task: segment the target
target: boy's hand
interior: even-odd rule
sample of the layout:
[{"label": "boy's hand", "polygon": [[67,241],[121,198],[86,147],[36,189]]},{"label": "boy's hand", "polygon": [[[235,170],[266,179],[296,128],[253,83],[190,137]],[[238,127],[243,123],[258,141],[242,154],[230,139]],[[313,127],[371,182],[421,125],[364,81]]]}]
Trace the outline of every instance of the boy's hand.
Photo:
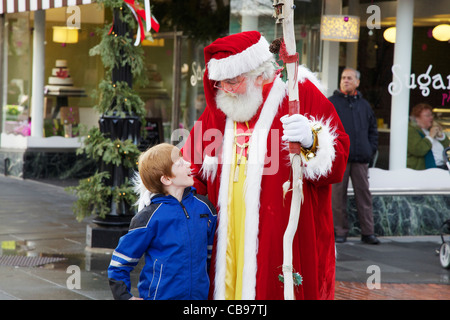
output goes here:
[{"label": "boy's hand", "polygon": [[133,296],[128,300],[143,300],[143,298],[140,298]]}]

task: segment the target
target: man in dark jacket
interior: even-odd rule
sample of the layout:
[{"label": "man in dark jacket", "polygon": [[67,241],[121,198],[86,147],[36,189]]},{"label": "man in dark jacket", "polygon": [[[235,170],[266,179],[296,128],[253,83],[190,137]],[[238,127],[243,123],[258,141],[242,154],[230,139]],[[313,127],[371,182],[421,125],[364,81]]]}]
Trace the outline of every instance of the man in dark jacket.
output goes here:
[{"label": "man in dark jacket", "polygon": [[372,198],[369,190],[368,171],[369,164],[376,152],[378,147],[378,135],[376,118],[368,101],[363,98],[361,93],[357,91],[360,81],[360,73],[356,70],[349,68],[345,68],[342,73],[340,83],[340,90],[336,90],[333,95],[329,99],[334,105],[347,134],[350,136],[350,151],[347,165],[342,182],[333,185],[332,190],[332,203],[336,238],[336,242],[345,242],[349,229],[347,215],[347,190],[349,178],[351,178],[355,196],[356,203],[361,230],[361,240],[366,243],[378,245],[379,241],[374,234],[374,228],[372,208]]}]

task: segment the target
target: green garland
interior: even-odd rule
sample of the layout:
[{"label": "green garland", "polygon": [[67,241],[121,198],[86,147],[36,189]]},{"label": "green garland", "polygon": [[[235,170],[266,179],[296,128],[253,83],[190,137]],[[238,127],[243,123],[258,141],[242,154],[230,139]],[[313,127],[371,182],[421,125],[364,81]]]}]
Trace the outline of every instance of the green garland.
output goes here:
[{"label": "green garland", "polygon": [[[134,79],[139,79],[140,81],[144,71],[143,50],[141,46],[134,46],[132,39],[128,37],[115,34],[109,34],[110,27],[107,26],[100,30],[99,34],[103,37],[98,45],[90,49],[89,53],[91,56],[100,55],[104,66],[108,70],[112,70],[113,68],[127,65],[131,66],[132,74]],[[123,13],[124,9],[119,12]]]},{"label": "green garland", "polygon": [[[94,107],[100,114],[124,117],[131,114],[138,116],[144,124],[145,111],[144,103],[136,92],[125,82],[112,83],[112,69],[129,65],[132,73],[134,82],[143,85],[147,82],[144,64],[144,54],[141,46],[135,46],[131,38],[110,33],[112,22],[100,29],[101,40],[99,44],[92,48],[89,53],[92,57],[99,54],[106,71],[105,79],[99,84],[98,90],[94,92],[98,99],[98,103]],[[122,185],[114,187],[105,184],[111,175],[107,172],[97,172],[93,176],[80,180],[79,185],[75,187],[67,187],[66,191],[78,195],[73,207],[74,214],[79,222],[86,217],[97,214],[100,218],[104,218],[110,211],[109,200],[118,203],[123,200],[132,207],[137,202],[137,196],[134,192],[132,183],[127,178]],[[105,163],[136,170],[137,159],[140,153],[138,147],[130,140],[122,141],[118,139],[113,141],[101,133],[99,128],[92,128],[84,138],[82,147],[77,150],[77,154],[86,154],[88,158]],[[123,0],[96,0],[99,4],[107,8],[120,10],[119,15],[121,20],[129,25],[131,30],[136,29],[136,22],[132,13],[125,5]]]},{"label": "green garland", "polygon": [[[132,38],[112,33],[110,34],[112,23],[103,27],[98,32],[102,39],[99,44],[90,49],[89,56],[100,56],[106,71],[105,79],[99,84],[99,88],[94,92],[98,99],[98,103],[93,107],[101,114],[111,115],[114,114],[123,117],[127,114],[134,114],[140,117],[143,124],[145,113],[144,103],[138,94],[124,82],[119,82],[113,83],[111,79],[112,70],[119,67],[130,66],[131,72],[135,85],[143,86],[148,83],[144,60],[144,52],[142,46],[135,46]],[[119,10],[119,17],[121,21],[129,25],[130,29],[136,28],[136,22],[134,17],[130,10],[125,6],[123,0],[97,0],[98,3],[110,8]]]},{"label": "green garland", "polygon": [[[74,213],[78,221],[82,221],[85,218],[93,214],[103,218],[110,212],[109,199],[118,204],[122,199],[132,207],[136,202],[137,197],[133,190],[133,186],[130,180],[126,178],[124,183],[117,187],[106,185],[105,182],[111,175],[107,172],[96,172],[93,176],[80,180],[79,186],[73,187],[67,187],[66,191],[77,195],[77,200],[73,206]],[[136,145],[130,140],[122,141],[118,139],[114,140],[105,137],[98,128],[94,127],[88,133],[83,142],[83,146],[77,150],[77,154],[86,154],[87,157],[93,159],[97,162],[101,162],[127,168],[136,168],[137,160],[140,152]]]},{"label": "green garland", "polygon": [[141,118],[141,122],[144,123],[145,119],[144,120],[145,114],[144,103],[138,94],[131,88],[130,88],[126,82],[120,82],[112,83],[112,81],[102,80],[99,86],[98,94],[99,96],[99,102],[93,107],[96,109],[102,114],[109,115],[114,115],[124,117],[128,114],[134,114]]},{"label": "green garland", "polygon": [[118,205],[122,199],[123,200],[130,204],[134,204],[136,201],[136,197],[133,191],[133,186],[127,178],[124,184],[118,187],[111,187],[104,184],[105,180],[109,179],[110,176],[108,172],[97,172],[92,177],[80,180],[79,187],[67,187],[67,191],[75,193],[77,196],[77,200],[72,207],[77,220],[81,222],[86,217],[97,214],[99,217],[104,218],[110,211],[110,207],[108,201],[109,198]]},{"label": "green garland", "polygon": [[112,164],[116,166],[122,165],[127,168],[135,168],[137,159],[141,152],[134,143],[130,140],[121,141],[120,139],[112,140],[105,137],[98,128],[95,127],[90,129],[87,136],[83,142],[83,146],[77,150],[77,154],[86,154],[88,158],[93,159],[98,162],[100,161],[106,164]]}]

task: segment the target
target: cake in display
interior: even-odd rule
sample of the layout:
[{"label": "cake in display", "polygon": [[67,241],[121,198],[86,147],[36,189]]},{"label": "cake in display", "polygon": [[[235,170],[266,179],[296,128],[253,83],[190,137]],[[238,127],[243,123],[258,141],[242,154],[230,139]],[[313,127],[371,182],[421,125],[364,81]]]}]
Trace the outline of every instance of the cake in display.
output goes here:
[{"label": "cake in display", "polygon": [[56,68],[52,68],[52,73],[48,80],[48,84],[46,87],[46,93],[52,95],[65,95],[63,94],[72,95],[84,95],[85,93],[83,88],[78,88],[74,86],[73,80],[70,74],[70,70],[67,66],[67,60],[56,60],[55,67]]},{"label": "cake in display", "polygon": [[70,75],[70,71],[67,67],[67,61],[65,60],[56,60],[56,68],[52,68],[52,76],[49,77],[49,82],[48,80],[49,85],[62,86],[73,86],[73,80]]}]

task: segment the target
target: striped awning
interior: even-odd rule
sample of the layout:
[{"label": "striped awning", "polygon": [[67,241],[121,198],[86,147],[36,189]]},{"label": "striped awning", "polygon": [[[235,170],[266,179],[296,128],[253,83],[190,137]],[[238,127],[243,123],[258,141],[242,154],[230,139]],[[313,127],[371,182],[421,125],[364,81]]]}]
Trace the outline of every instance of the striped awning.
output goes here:
[{"label": "striped awning", "polygon": [[0,0],[0,14],[8,13],[23,12],[39,10],[44,10],[53,8],[57,8],[69,6],[73,6],[93,3],[96,0]]}]

